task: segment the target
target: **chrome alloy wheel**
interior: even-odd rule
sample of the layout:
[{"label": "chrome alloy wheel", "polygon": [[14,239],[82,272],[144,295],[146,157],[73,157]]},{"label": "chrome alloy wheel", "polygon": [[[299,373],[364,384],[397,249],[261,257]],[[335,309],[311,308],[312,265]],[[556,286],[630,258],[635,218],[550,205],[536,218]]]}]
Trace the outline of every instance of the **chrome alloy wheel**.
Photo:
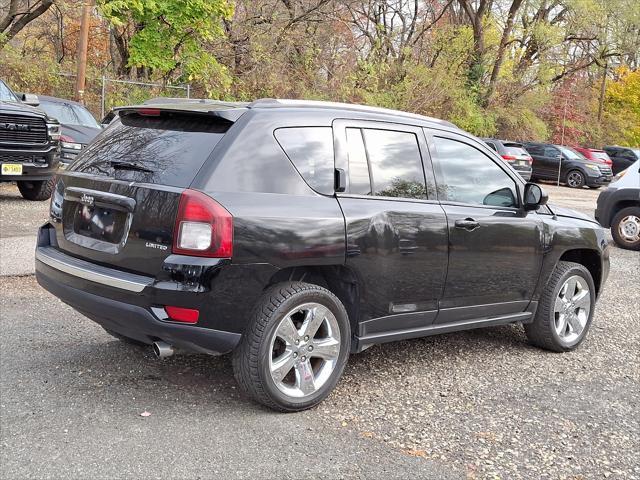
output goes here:
[{"label": "chrome alloy wheel", "polygon": [[630,243],[634,243],[640,240],[640,218],[634,215],[628,215],[619,222],[618,229],[620,236],[626,241]]},{"label": "chrome alloy wheel", "polygon": [[569,186],[574,188],[582,185],[584,181],[581,173],[574,171],[569,174],[567,178],[567,183]]},{"label": "chrome alloy wheel", "polygon": [[287,313],[279,323],[271,340],[269,367],[272,379],[278,389],[287,396],[300,398],[311,395],[324,385],[329,379],[337,363],[340,352],[341,339],[339,326],[335,316],[328,308],[318,303],[305,303]]},{"label": "chrome alloy wheel", "polygon": [[554,311],[555,323],[555,331],[562,341],[569,344],[575,342],[581,335],[588,321],[591,305],[591,296],[588,285],[585,279],[577,275],[568,278],[561,287],[556,299]]}]

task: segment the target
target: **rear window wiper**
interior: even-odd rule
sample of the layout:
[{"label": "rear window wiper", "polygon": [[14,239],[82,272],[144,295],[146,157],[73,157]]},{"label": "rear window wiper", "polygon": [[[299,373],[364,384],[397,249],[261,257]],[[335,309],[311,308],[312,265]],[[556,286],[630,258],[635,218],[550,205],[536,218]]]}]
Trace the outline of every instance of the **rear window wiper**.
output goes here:
[{"label": "rear window wiper", "polygon": [[114,161],[110,161],[110,165],[115,169],[127,170],[131,170],[152,173],[156,171],[138,163],[124,162]]}]

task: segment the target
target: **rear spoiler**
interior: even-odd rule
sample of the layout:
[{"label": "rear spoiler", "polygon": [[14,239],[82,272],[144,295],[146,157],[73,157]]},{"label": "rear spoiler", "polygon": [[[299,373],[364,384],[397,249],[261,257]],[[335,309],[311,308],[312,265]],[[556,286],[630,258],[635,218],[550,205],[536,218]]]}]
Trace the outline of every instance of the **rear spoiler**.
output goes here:
[{"label": "rear spoiler", "polygon": [[162,111],[194,115],[212,116],[223,119],[232,123],[238,120],[238,118],[248,110],[243,102],[225,102],[208,100],[204,102],[192,103],[187,103],[151,104],[116,107],[112,110],[118,114],[135,113],[140,113],[144,115],[160,115]]}]

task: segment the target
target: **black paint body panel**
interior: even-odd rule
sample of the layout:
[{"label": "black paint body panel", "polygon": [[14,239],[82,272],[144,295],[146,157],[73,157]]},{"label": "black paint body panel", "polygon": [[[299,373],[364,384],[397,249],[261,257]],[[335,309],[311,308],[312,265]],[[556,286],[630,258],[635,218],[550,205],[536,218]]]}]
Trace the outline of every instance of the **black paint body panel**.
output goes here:
[{"label": "black paint body panel", "polygon": [[[224,206],[233,216],[233,257],[219,260],[171,254],[178,201],[184,188],[136,182],[134,177],[122,179],[73,171],[61,172],[52,204],[52,223],[41,228],[42,244],[56,248],[66,255],[125,272],[149,276],[154,282],[138,294],[79,279],[36,262],[37,278],[42,285],[92,319],[107,327],[146,341],[157,339],[181,343],[182,348],[224,354],[239,340],[262,293],[275,280],[303,278],[309,270],[321,278],[324,272],[338,272],[350,292],[336,292],[341,298],[355,302],[350,308],[354,352],[377,342],[504,323],[530,321],[547,279],[565,252],[578,249],[592,252],[598,259],[602,286],[608,272],[608,252],[604,231],[591,221],[561,216],[544,207],[538,212],[526,212],[522,209],[478,207],[438,201],[434,165],[438,160],[430,143],[430,132],[460,136],[489,156],[496,157],[484,143],[445,123],[388,114],[336,108],[271,107],[234,109],[236,121],[217,144],[188,188],[202,191]],[[334,127],[335,167],[348,171],[342,134],[345,125],[379,121],[416,134],[424,169],[427,197],[417,200],[344,194],[320,195],[307,184],[277,142],[272,131],[283,126]],[[97,203],[103,192],[131,200],[113,202],[130,210],[130,223],[122,245],[87,244],[70,234],[74,212],[73,195],[64,194],[70,187],[72,192],[94,191]],[[178,336],[175,323],[164,322],[152,312],[165,304],[199,309],[201,313],[197,328],[180,325],[194,334]],[[480,224],[473,232],[458,229],[455,220],[474,217]],[[513,180],[521,199],[525,183],[512,168],[501,166]],[[135,328],[111,317],[115,314],[135,316]],[[211,334],[198,335],[203,330],[211,330]]]}]

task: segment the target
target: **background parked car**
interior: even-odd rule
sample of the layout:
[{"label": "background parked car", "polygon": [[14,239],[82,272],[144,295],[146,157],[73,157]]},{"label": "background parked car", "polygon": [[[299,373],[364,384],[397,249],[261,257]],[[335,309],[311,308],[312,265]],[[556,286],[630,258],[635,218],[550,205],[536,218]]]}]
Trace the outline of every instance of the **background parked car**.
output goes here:
[{"label": "background parked car", "polygon": [[613,183],[599,195],[595,215],[599,223],[606,228],[610,227],[613,238],[620,247],[633,250],[640,250],[640,159],[630,167],[621,173]]},{"label": "background parked car", "polygon": [[613,161],[613,166],[612,168],[614,175],[619,173],[628,168],[640,158],[640,148],[634,148],[615,146],[605,146],[604,149]]},{"label": "background parked car", "polygon": [[81,104],[70,100],[46,96],[39,96],[40,103],[39,107],[46,112],[49,116],[57,119],[61,124],[62,131],[61,142],[61,161],[63,165],[71,163],[83,148],[87,146],[97,135],[103,129],[89,111]]},{"label": "background parked car", "polygon": [[523,145],[533,158],[533,166],[532,178],[537,179],[557,181],[559,176],[560,181],[573,188],[580,188],[586,185],[592,188],[596,188],[610,183],[613,177],[611,168],[605,164],[589,160],[570,147],[550,144],[528,142]]},{"label": "background parked car", "polygon": [[578,152],[582,155],[589,160],[596,162],[600,162],[612,167],[612,161],[608,154],[604,150],[598,149],[578,147],[573,147],[574,150]]},{"label": "background parked car", "polygon": [[57,120],[48,116],[41,110],[31,105],[38,103],[37,96],[29,94],[16,94],[0,79],[0,182],[16,182],[21,195],[26,199],[39,201],[49,199],[53,185],[51,180],[57,170],[59,162],[59,148],[60,126]]},{"label": "background parked car", "polygon": [[488,138],[481,138],[490,148],[494,150],[506,161],[526,180],[530,180],[532,173],[532,158],[521,143],[505,141],[503,140]]}]

